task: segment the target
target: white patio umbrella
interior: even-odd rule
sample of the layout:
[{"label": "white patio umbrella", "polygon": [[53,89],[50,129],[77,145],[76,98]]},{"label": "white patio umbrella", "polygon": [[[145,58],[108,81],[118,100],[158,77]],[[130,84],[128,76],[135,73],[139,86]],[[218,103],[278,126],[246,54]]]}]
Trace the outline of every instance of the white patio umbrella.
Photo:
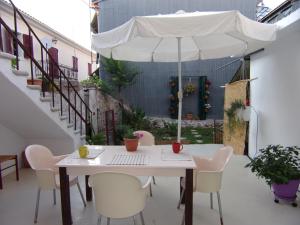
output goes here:
[{"label": "white patio umbrella", "polygon": [[175,14],[149,16],[140,16],[134,17],[124,24],[109,31],[97,34],[92,36],[92,48],[103,56],[113,59],[140,62],[178,62],[179,91],[178,94],[179,103],[178,110],[178,131],[177,140],[180,141],[181,133],[182,99],[181,62],[186,61],[221,58],[232,56],[241,56],[255,51],[263,47],[276,38],[276,25],[266,24],[259,23],[249,19],[237,11],[209,12],[200,12],[186,13],[183,11],[179,11]]}]

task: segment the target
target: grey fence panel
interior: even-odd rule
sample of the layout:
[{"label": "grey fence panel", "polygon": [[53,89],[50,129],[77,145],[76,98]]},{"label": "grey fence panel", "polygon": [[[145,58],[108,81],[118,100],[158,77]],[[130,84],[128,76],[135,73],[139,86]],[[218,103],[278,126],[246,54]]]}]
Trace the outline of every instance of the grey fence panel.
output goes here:
[{"label": "grey fence panel", "polygon": [[[162,0],[107,0],[100,3],[99,28],[100,32],[107,31],[124,23],[134,16],[151,15],[159,14],[173,13],[179,10],[184,10],[189,12],[196,11],[238,10],[243,14],[251,19],[255,19],[256,5],[256,0]],[[143,108],[148,116],[163,116],[168,117],[169,97],[170,92],[169,83],[170,76],[177,76],[177,63],[129,63],[141,72],[137,77],[135,83],[122,91],[122,96],[127,103],[134,106]],[[219,59],[217,60],[211,60],[187,62],[183,63],[182,68],[182,72],[183,76],[207,76],[212,84],[210,87],[210,96],[208,102],[213,106],[207,116],[209,118],[222,119],[223,115],[224,88],[219,87],[229,82],[239,66],[239,61],[221,70],[216,70],[221,66],[233,60],[234,59]],[[192,112],[197,115],[197,98],[195,96],[189,99],[184,97],[183,109],[183,113]],[[101,76],[106,77],[105,73],[102,72]]]}]

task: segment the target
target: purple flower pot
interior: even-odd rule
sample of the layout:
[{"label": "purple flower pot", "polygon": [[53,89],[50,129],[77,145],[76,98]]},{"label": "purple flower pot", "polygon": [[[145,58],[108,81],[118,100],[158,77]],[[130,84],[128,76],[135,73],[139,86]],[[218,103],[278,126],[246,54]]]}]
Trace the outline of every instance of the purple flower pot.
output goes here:
[{"label": "purple flower pot", "polygon": [[300,181],[300,180],[291,180],[286,184],[272,184],[272,187],[274,192],[275,198],[277,198],[282,199],[287,201],[292,202],[296,199],[296,192],[297,192]]}]

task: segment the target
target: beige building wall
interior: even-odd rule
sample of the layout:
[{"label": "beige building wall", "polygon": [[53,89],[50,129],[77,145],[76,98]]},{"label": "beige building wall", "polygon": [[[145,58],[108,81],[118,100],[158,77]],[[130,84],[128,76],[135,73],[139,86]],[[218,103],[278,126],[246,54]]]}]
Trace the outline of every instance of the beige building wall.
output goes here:
[{"label": "beige building wall", "polygon": [[[88,78],[88,63],[91,63],[91,51],[83,47],[66,37],[52,29],[46,25],[27,15],[23,15],[41,41],[42,40],[46,39],[50,40],[55,39],[58,41],[52,44],[52,46],[58,49],[58,62],[72,68],[73,66],[72,56],[78,57],[78,79],[81,80]],[[3,20],[13,29],[14,29],[13,13],[10,7],[4,3],[0,1],[0,15]],[[26,71],[30,71],[30,60],[23,58],[23,52],[19,46],[20,58],[20,65],[21,69],[25,69]],[[20,41],[21,39],[23,43],[23,34],[28,34],[28,29],[24,23],[18,18],[18,27],[17,29],[20,34],[19,35]],[[41,53],[40,46],[35,38],[33,38],[34,54],[35,59],[41,60]],[[94,62],[92,65],[92,71],[96,70],[96,65]],[[93,61],[95,61],[96,56],[93,52]],[[1,30],[4,30],[3,26]]]}]

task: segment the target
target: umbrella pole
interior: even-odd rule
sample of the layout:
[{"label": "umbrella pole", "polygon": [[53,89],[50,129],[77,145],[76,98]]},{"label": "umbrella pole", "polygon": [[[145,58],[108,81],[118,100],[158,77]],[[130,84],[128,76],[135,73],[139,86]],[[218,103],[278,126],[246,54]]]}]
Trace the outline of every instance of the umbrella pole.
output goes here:
[{"label": "umbrella pole", "polygon": [[181,127],[182,109],[182,82],[181,65],[181,37],[177,37],[178,45],[178,84],[179,82],[178,89],[179,87],[178,94],[179,103],[178,108],[178,119],[177,136],[177,142],[180,142],[181,140]]}]

